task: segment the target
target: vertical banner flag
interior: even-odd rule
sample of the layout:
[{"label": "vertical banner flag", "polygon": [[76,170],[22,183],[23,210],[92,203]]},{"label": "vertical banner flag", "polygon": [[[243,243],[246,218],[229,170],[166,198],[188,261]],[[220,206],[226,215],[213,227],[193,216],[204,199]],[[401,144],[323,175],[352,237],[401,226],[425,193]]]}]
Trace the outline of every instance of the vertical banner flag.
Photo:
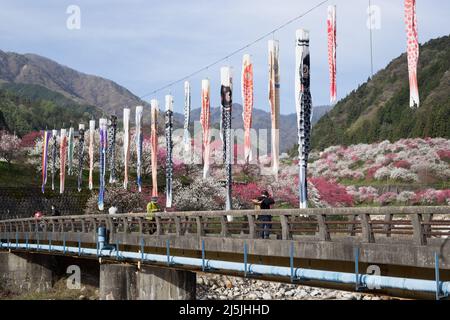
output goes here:
[{"label": "vertical banner flag", "polygon": [[141,192],[142,190],[142,183],[141,179],[142,167],[142,151],[143,141],[142,124],[143,108],[142,106],[138,106],[136,107],[135,116],[135,121],[136,125],[135,138],[136,149],[137,159],[137,165],[136,163],[137,169],[137,179],[138,191]]},{"label": "vertical banner flag", "polygon": [[405,0],[405,20],[407,36],[407,47],[408,69],[409,73],[410,93],[410,107],[415,108],[419,107],[420,103],[419,96],[417,76],[417,72],[419,56],[419,49],[418,30],[416,10],[416,0]]},{"label": "vertical banner flag", "polygon": [[336,50],[337,46],[336,37],[336,6],[334,5],[328,7],[327,23],[328,41],[328,57],[330,80],[330,100],[331,104],[336,103],[337,97],[336,67]]},{"label": "vertical banner flag", "polygon": [[73,158],[74,148],[74,128],[72,127],[69,128],[68,147],[68,175],[72,175]]},{"label": "vertical banner flag", "polygon": [[100,184],[98,200],[98,207],[100,211],[104,211],[104,202],[105,184],[106,166],[107,144],[107,119],[101,118],[99,121],[99,128],[100,144],[99,148],[100,160],[99,166],[100,176]]},{"label": "vertical banner flag", "polygon": [[130,152],[130,135],[129,126],[130,116],[131,110],[128,108],[124,108],[123,113],[123,120],[124,132],[123,141],[124,163],[124,181],[123,183],[124,189],[127,189],[128,183],[128,171]]},{"label": "vertical banner flag", "polygon": [[55,178],[56,168],[57,148],[57,130],[53,129],[52,132],[52,166],[51,170],[52,180],[52,191],[56,190],[55,189]]},{"label": "vertical banner flag", "polygon": [[89,147],[88,151],[89,155],[89,190],[93,190],[93,178],[94,158],[94,144],[95,124],[95,120],[90,120],[89,125]]},{"label": "vertical banner flag", "polygon": [[241,80],[242,88],[243,114],[244,132],[244,154],[245,162],[249,162],[252,161],[252,157],[251,132],[250,132],[252,124],[252,114],[254,98],[253,87],[253,65],[249,54],[245,54],[243,57],[242,74],[242,82]]},{"label": "vertical banner flag", "polygon": [[191,154],[191,139],[189,129],[190,118],[191,106],[191,89],[190,84],[187,80],[184,84],[185,93],[184,98],[185,96],[184,113],[184,133],[183,137],[184,151],[184,161],[186,164],[190,164],[192,159]]},{"label": "vertical banner flag", "polygon": [[67,146],[67,130],[65,129],[61,129],[60,138],[60,194],[64,194],[65,180],[65,173]]},{"label": "vertical banner flag", "polygon": [[82,188],[82,175],[83,169],[84,153],[85,133],[85,125],[83,124],[79,124],[79,134],[78,155],[78,191],[80,192]]},{"label": "vertical banner flag", "polygon": [[[231,210],[232,206],[232,148],[233,148],[231,136],[232,114],[232,76],[230,67],[221,67],[221,94],[222,116],[223,121],[222,125],[224,141],[224,154],[225,162],[226,184],[226,209],[227,211]],[[232,216],[227,216],[228,220],[232,222]]]},{"label": "vertical banner flag", "polygon": [[116,144],[117,122],[117,116],[115,115],[111,115],[110,120],[110,124],[108,132],[108,152],[109,168],[110,174],[109,183],[111,184],[116,182],[115,173],[115,155],[116,151],[115,150]]},{"label": "vertical banner flag", "polygon": [[172,208],[172,182],[173,168],[172,151],[173,145],[172,141],[173,123],[173,96],[169,95],[166,95],[165,100],[166,117],[165,122],[166,147],[167,152],[166,161],[166,208]]},{"label": "vertical banner flag", "polygon": [[271,121],[272,125],[271,130],[271,153],[273,174],[275,175],[276,179],[278,179],[279,163],[279,125],[280,103],[280,85],[279,62],[279,42],[276,40],[269,40],[268,46],[269,52],[269,100],[271,111]]},{"label": "vertical banner flag", "polygon": [[48,146],[49,140],[51,135],[49,131],[45,130],[44,133],[43,139],[42,154],[42,193],[46,192],[45,191],[45,186],[47,182],[47,174],[48,154]]},{"label": "vertical banner flag", "polygon": [[203,172],[203,179],[206,179],[209,173],[210,161],[210,83],[209,79],[202,79],[201,106],[201,111],[200,120],[202,128],[203,134],[203,159],[204,163]]},{"label": "vertical banner flag", "polygon": [[299,186],[300,208],[307,208],[307,165],[310,146],[311,122],[312,103],[310,89],[310,63],[309,40],[309,32],[300,28],[296,33],[296,57],[295,88],[298,130],[299,172]]},{"label": "vertical banner flag", "polygon": [[158,140],[157,130],[158,126],[158,118],[157,120],[159,109],[159,105],[158,100],[152,98],[151,103],[151,160],[152,182],[152,201],[156,202],[158,197],[157,169]]}]

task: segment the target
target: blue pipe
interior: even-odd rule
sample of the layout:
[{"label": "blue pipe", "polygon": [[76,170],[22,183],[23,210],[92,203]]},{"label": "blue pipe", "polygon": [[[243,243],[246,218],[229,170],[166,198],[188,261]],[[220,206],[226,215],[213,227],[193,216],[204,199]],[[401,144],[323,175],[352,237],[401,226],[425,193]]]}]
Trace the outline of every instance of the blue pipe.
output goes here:
[{"label": "blue pipe", "polygon": [[[291,277],[291,268],[275,266],[252,264],[248,264],[246,269],[244,263],[215,260],[206,260],[195,258],[171,256],[145,253],[129,252],[117,252],[113,247],[109,250],[104,249],[100,251],[100,256],[106,256],[113,257],[120,255],[121,257],[136,260],[141,260],[166,264],[197,267],[200,268],[230,271],[244,272],[262,275],[287,277]],[[436,281],[382,276],[374,275],[360,275],[360,285],[366,286],[370,288],[391,289],[396,289],[432,293],[436,293]],[[293,276],[298,279],[355,285],[355,274],[351,273],[295,268]],[[52,246],[50,250],[62,252],[64,251],[77,254],[97,256],[97,249],[83,248],[74,247]],[[450,282],[440,282],[440,293],[446,296],[450,296]],[[37,249],[37,244],[28,244],[28,248],[33,249]],[[9,243],[1,243],[0,248],[8,248]],[[18,248],[27,248],[26,244],[20,243]],[[49,245],[40,245],[41,248],[45,247],[49,249]]]}]

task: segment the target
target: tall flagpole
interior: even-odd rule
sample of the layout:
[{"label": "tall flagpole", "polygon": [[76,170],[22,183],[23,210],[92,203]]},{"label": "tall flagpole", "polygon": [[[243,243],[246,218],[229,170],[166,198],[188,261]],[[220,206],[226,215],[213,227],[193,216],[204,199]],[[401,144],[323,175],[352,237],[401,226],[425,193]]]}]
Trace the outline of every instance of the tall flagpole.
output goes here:
[{"label": "tall flagpole", "polygon": [[158,121],[159,105],[158,100],[154,99],[151,102],[151,159],[152,181],[152,201],[156,202],[158,198],[158,191],[157,170],[157,164],[158,142],[158,134],[157,136]]},{"label": "tall flagpole", "polygon": [[279,55],[279,41],[275,40],[269,40],[268,46],[269,52],[269,100],[271,111],[271,148],[272,168],[275,178],[278,179],[279,163],[279,133],[280,95]]},{"label": "tall flagpole", "polygon": [[296,62],[295,83],[296,105],[297,112],[299,155],[299,188],[300,208],[307,208],[307,201],[308,197],[307,190],[307,165],[310,148],[311,119],[312,103],[310,89],[310,63],[309,40],[309,32],[305,30],[301,29],[296,31]]},{"label": "tall flagpole", "polygon": [[166,146],[167,153],[166,162],[166,208],[172,208],[172,183],[173,167],[172,154],[173,144],[172,140],[173,124],[173,96],[169,95],[166,95],[165,100],[165,108],[166,112],[165,116],[165,124]]},{"label": "tall flagpole", "polygon": [[[224,141],[224,154],[225,162],[226,184],[226,209],[227,211],[231,210],[232,206],[232,148],[233,146],[231,138],[232,112],[232,76],[230,67],[221,67],[221,93],[222,115],[223,122],[222,125]],[[232,216],[228,216],[228,221],[233,221]]]}]

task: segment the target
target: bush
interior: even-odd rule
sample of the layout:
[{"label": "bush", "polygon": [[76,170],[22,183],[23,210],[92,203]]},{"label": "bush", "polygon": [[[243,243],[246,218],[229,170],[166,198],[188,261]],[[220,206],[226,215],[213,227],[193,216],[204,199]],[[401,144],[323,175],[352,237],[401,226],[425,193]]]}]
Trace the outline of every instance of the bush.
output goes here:
[{"label": "bush", "polygon": [[116,184],[112,185],[106,185],[104,200],[105,210],[101,212],[98,208],[98,193],[96,192],[89,198],[86,204],[85,214],[95,214],[108,213],[107,209],[113,206],[118,207],[118,213],[141,213],[145,212],[146,202],[143,193],[133,192],[129,190],[125,190],[121,184]]}]

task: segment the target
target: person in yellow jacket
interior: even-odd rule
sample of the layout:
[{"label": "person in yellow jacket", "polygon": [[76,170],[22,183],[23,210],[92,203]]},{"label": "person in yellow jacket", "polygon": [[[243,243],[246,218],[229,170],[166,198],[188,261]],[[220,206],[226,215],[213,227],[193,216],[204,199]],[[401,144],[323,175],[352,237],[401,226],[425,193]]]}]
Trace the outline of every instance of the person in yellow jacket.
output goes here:
[{"label": "person in yellow jacket", "polygon": [[[159,211],[160,211],[160,209],[156,201],[157,200],[152,199],[147,205],[147,209],[146,220],[153,221],[155,221],[155,213]],[[150,224],[150,234],[153,234],[156,230],[156,224]]]}]

